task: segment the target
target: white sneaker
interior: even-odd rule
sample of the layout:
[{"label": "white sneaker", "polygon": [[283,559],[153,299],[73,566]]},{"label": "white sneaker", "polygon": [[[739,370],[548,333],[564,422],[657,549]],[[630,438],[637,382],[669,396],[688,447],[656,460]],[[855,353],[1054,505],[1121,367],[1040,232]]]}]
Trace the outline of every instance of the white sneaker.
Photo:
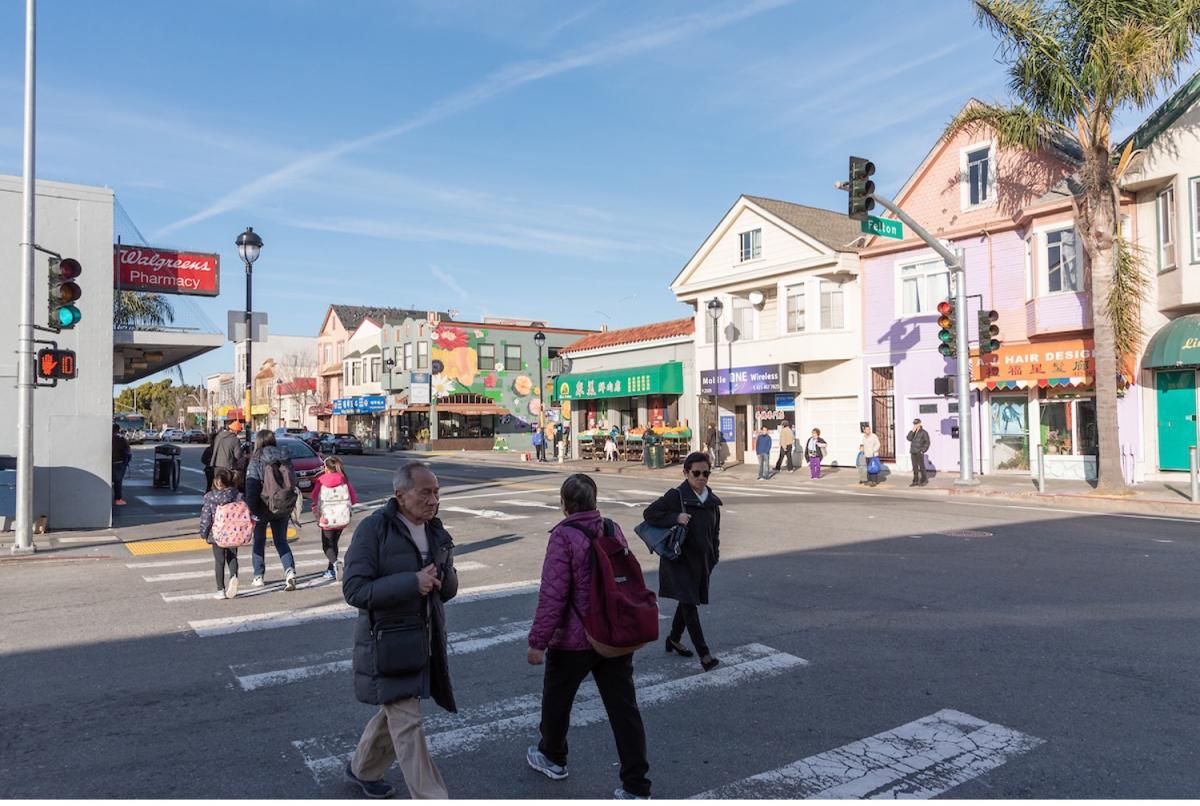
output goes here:
[{"label": "white sneaker", "polygon": [[237,577],[231,577],[228,582],[226,587],[224,593],[226,599],[232,599],[237,596],[239,584]]},{"label": "white sneaker", "polygon": [[218,599],[224,600],[226,598],[224,590],[219,590],[214,594],[213,598]]},{"label": "white sneaker", "polygon": [[264,578],[260,576],[253,577],[252,587],[263,587],[265,583]]},{"label": "white sneaker", "polygon": [[294,569],[288,569],[285,575],[285,581],[284,590],[289,592],[296,590],[296,575]]}]

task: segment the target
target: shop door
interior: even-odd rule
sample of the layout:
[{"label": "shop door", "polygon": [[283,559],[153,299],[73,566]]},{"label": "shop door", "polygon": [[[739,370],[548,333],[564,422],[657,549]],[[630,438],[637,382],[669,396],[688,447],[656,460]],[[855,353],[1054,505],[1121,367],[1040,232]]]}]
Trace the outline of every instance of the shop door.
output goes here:
[{"label": "shop door", "polygon": [[747,445],[747,406],[737,406],[735,409],[735,428],[736,440],[734,448],[734,457],[735,461],[744,461],[744,457]]},{"label": "shop door", "polygon": [[1180,371],[1160,371],[1156,373],[1158,429],[1159,468],[1163,470],[1189,470],[1189,446],[1196,444],[1196,425],[1195,371],[1189,369]]},{"label": "shop door", "polygon": [[873,432],[877,435],[881,443],[880,458],[885,461],[894,461],[896,457],[894,384],[894,366],[871,368],[871,423]]}]

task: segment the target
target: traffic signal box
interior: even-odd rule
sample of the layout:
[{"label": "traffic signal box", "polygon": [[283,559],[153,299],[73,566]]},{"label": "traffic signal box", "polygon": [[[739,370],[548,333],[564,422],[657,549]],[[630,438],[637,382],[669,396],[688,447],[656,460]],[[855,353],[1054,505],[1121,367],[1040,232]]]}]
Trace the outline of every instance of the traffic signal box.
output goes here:
[{"label": "traffic signal box", "polygon": [[943,357],[955,357],[957,353],[957,344],[956,340],[957,324],[957,315],[955,301],[948,299],[938,304],[937,311],[939,315],[937,322],[939,328],[938,337],[939,342],[938,351]]},{"label": "traffic signal box", "polygon": [[864,158],[850,156],[849,161],[849,170],[848,189],[849,193],[848,208],[848,217],[855,220],[864,221],[868,219],[870,210],[876,205],[873,196],[875,189],[875,183],[869,179],[875,173],[875,167],[872,162]]},{"label": "traffic signal box", "polygon": [[979,351],[981,355],[998,351],[1001,345],[999,338],[999,327],[995,324],[998,319],[998,313],[994,310],[981,310],[978,314],[978,333]]},{"label": "traffic signal box", "polygon": [[82,272],[81,264],[73,258],[60,259],[52,256],[49,260],[49,281],[48,324],[53,329],[73,329],[81,319],[80,309],[74,304],[81,298],[81,288],[75,281]]},{"label": "traffic signal box", "polygon": [[76,355],[74,351],[48,348],[40,350],[37,354],[37,374],[39,378],[56,380],[60,379],[65,380],[75,379],[77,375]]}]

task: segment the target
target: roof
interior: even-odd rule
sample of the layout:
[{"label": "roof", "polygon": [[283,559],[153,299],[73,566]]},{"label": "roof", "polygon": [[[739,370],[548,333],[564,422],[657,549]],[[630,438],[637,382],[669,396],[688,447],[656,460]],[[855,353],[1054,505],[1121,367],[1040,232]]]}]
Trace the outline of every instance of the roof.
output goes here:
[{"label": "roof", "polygon": [[1081,195],[1084,190],[1077,172],[1062,178],[1057,182],[1044,194],[1035,201],[1034,205],[1052,201],[1059,201]]},{"label": "roof", "polygon": [[1157,137],[1170,126],[1200,98],[1200,71],[1185,82],[1165,101],[1147,117],[1145,121],[1115,148],[1116,153],[1121,153],[1128,142],[1132,139],[1134,149],[1144,149]]},{"label": "roof", "polygon": [[691,316],[687,318],[592,334],[580,339],[561,349],[560,354],[569,353],[635,343],[656,341],[674,337],[694,335],[695,321]]},{"label": "roof", "polygon": [[763,197],[744,195],[745,198],[777,217],[835,250],[849,252],[857,251],[857,247],[850,245],[862,237],[859,221],[851,219],[844,213]]},{"label": "roof", "polygon": [[[336,314],[347,331],[353,331],[366,319],[370,319],[381,326],[385,320],[396,323],[408,318],[425,319],[428,311],[372,306],[361,306],[332,304],[331,308]],[[450,319],[448,312],[436,311],[435,313],[442,319]]]}]

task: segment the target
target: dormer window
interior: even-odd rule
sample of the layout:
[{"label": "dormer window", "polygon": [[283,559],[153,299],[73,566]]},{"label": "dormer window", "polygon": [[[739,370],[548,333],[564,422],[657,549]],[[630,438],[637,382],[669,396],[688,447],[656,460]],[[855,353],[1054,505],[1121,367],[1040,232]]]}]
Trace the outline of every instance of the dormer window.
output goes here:
[{"label": "dormer window", "polygon": [[963,149],[961,158],[962,180],[962,203],[964,209],[987,205],[993,200],[994,192],[995,167],[993,156],[993,147],[991,143],[984,143]]},{"label": "dormer window", "polygon": [[761,228],[745,232],[740,234],[740,262],[745,262],[761,257],[761,237],[762,231]]}]

